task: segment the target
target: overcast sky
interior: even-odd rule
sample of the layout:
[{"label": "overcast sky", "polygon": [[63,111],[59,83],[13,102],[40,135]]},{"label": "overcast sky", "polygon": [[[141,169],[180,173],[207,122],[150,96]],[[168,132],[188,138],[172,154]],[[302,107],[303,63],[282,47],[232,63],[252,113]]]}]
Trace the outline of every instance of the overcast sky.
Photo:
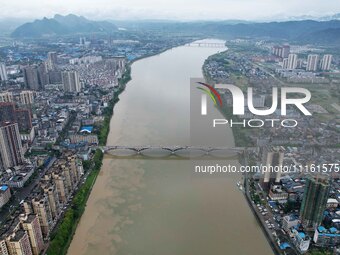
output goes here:
[{"label": "overcast sky", "polygon": [[51,17],[55,14],[67,14],[71,13],[84,16],[88,18],[100,20],[105,19],[164,19],[197,20],[201,19],[214,20],[238,19],[247,20],[276,19],[281,19],[287,17],[305,15],[322,16],[336,13],[340,13],[340,0],[0,0],[0,18],[34,18]]}]

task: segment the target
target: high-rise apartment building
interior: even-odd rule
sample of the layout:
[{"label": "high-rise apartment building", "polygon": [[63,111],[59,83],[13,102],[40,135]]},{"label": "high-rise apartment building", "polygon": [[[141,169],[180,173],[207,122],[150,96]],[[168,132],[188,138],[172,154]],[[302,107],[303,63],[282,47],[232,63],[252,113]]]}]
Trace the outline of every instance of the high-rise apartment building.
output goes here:
[{"label": "high-rise apartment building", "polygon": [[48,52],[48,57],[46,61],[47,69],[50,70],[54,70],[57,64],[57,53],[55,52]]},{"label": "high-rise apartment building", "polygon": [[329,177],[325,175],[310,176],[311,175],[307,177],[306,182],[302,204],[301,203],[300,215],[302,223],[305,228],[314,230],[322,221],[325,209],[326,209],[327,200],[329,196],[330,188],[330,182]]},{"label": "high-rise apartment building", "polygon": [[9,252],[7,247],[6,240],[0,237],[0,254],[3,255],[9,255]]},{"label": "high-rise apartment building", "polygon": [[44,247],[43,235],[42,234],[39,221],[38,216],[34,214],[31,214],[27,215],[21,215],[20,218],[21,223],[24,230],[27,231],[29,238],[33,255],[39,255],[43,249]]},{"label": "high-rise apartment building", "polygon": [[19,129],[20,131],[28,133],[32,128],[32,124],[31,113],[29,109],[16,109],[15,112],[15,116],[17,124],[18,122]]},{"label": "high-rise apartment building", "polygon": [[62,80],[64,87],[64,91],[67,92],[80,92],[81,90],[81,86],[78,73],[77,71],[66,71],[62,73]]},{"label": "high-rise apartment building", "polygon": [[73,189],[73,176],[70,168],[69,167],[65,167],[65,165],[60,167],[62,168],[62,173],[65,178],[65,186],[67,190],[67,193],[72,193]]},{"label": "high-rise apartment building", "polygon": [[321,70],[326,71],[330,70],[331,66],[332,59],[332,55],[331,54],[327,54],[323,56],[321,63]]},{"label": "high-rise apartment building", "polygon": [[56,185],[57,190],[60,203],[62,203],[62,204],[67,202],[68,194],[68,190],[66,187],[65,181],[65,177],[59,172],[60,173],[53,172],[52,174],[52,178],[54,181]]},{"label": "high-rise apartment building", "polygon": [[0,122],[16,122],[15,111],[15,104],[11,102],[1,102],[0,105]]},{"label": "high-rise apartment building", "polygon": [[272,54],[282,58],[287,58],[290,53],[290,47],[289,45],[285,45],[281,46],[276,45],[274,46],[273,46],[272,50]]},{"label": "high-rise apartment building", "polygon": [[23,69],[25,84],[26,87],[32,90],[40,90],[41,88],[39,81],[38,71],[36,67],[34,66],[28,66]]},{"label": "high-rise apartment building", "polygon": [[297,54],[289,54],[288,57],[287,69],[291,70],[296,69],[297,65],[297,59],[298,61]]},{"label": "high-rise apartment building", "polygon": [[48,198],[49,203],[51,210],[52,218],[55,219],[57,218],[60,213],[60,207],[59,198],[56,186],[55,184],[50,182],[51,181],[46,181],[42,183],[42,186],[44,193]]},{"label": "high-rise apartment building", "polygon": [[83,46],[84,44],[85,46],[86,41],[86,37],[80,37],[79,42],[79,44]]},{"label": "high-rise apartment building", "polygon": [[26,231],[20,229],[13,233],[8,242],[8,246],[9,254],[14,255],[33,255],[30,242],[29,237]]},{"label": "high-rise apartment building", "polygon": [[2,208],[2,206],[3,206],[10,200],[11,196],[10,188],[6,185],[1,185],[0,188],[0,208]]},{"label": "high-rise apartment building", "polygon": [[6,68],[5,64],[4,63],[0,63],[0,77],[1,81],[7,81],[8,79]]},{"label": "high-rise apartment building", "polygon": [[290,46],[288,45],[283,45],[282,49],[282,53],[281,57],[283,58],[287,58],[290,53]]},{"label": "high-rise apartment building", "polygon": [[307,59],[307,63],[306,70],[309,71],[317,71],[318,67],[319,57],[317,54],[309,54]]},{"label": "high-rise apartment building", "polygon": [[21,91],[19,95],[20,97],[20,103],[23,105],[32,105],[34,102],[34,93],[33,91],[25,90],[23,91]]},{"label": "high-rise apartment building", "polygon": [[16,166],[22,163],[24,159],[24,156],[19,131],[18,124],[16,123],[4,122],[6,123],[0,124],[0,169],[6,169],[11,167]]},{"label": "high-rise apartment building", "polygon": [[50,207],[49,202],[47,197],[43,195],[39,195],[39,196],[35,198],[31,201],[33,210],[34,213],[38,215],[41,228],[43,236],[46,238],[49,234],[52,224],[52,216]]},{"label": "high-rise apartment building", "polygon": [[47,68],[45,63],[41,63],[37,68],[38,76],[38,80],[40,88],[44,88],[45,85],[49,84],[49,77]]},{"label": "high-rise apartment building", "polygon": [[268,190],[269,189],[271,184],[279,184],[281,179],[283,160],[284,156],[284,152],[282,148],[280,147],[275,147],[267,146],[263,151],[263,162],[267,169],[267,170],[264,174],[263,185],[264,189]]},{"label": "high-rise apartment building", "polygon": [[28,109],[19,108],[17,109],[15,108],[15,104],[11,102],[0,102],[0,123],[3,122],[14,122],[18,123],[19,130],[23,132],[27,132],[31,130],[32,126],[31,111]]},{"label": "high-rise apartment building", "polygon": [[11,92],[4,92],[0,93],[0,102],[13,102],[13,93]]},{"label": "high-rise apartment building", "polygon": [[74,185],[75,187],[78,183],[80,179],[82,173],[81,172],[76,160],[76,158],[73,154],[72,156],[68,156],[67,159],[69,166],[70,167],[73,178]]}]

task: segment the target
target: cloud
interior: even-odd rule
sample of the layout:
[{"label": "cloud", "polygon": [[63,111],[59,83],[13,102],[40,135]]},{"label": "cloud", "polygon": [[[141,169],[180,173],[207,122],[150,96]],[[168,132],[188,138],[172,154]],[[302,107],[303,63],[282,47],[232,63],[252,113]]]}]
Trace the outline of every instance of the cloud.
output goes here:
[{"label": "cloud", "polygon": [[21,18],[41,18],[45,16],[50,17],[57,13],[62,14],[73,13],[79,15],[83,15],[89,18],[98,19],[193,19],[239,19],[250,20],[263,19],[267,17],[280,16],[316,15],[317,16],[340,12],[340,7],[339,0],[255,0],[186,0],[95,0],[51,0],[47,1],[35,0],[12,0],[10,1],[2,0],[1,6],[2,18],[14,17]]}]

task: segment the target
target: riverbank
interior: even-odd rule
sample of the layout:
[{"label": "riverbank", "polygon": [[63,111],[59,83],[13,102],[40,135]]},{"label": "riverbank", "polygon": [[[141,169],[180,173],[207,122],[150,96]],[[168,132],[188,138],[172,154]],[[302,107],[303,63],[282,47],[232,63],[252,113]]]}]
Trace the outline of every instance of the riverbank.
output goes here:
[{"label": "riverbank", "polygon": [[282,253],[276,241],[273,237],[272,233],[266,227],[266,225],[263,219],[261,214],[258,212],[254,202],[252,200],[249,193],[249,189],[248,184],[249,186],[248,179],[249,178],[246,173],[244,180],[244,188],[245,190],[244,195],[249,206],[253,214],[261,228],[272,250],[275,255],[281,255]]},{"label": "riverbank", "polygon": [[[63,218],[59,224],[59,227],[51,234],[50,239],[49,247],[46,254],[51,255],[66,255],[71,242],[75,233],[78,224],[85,209],[87,201],[97,177],[101,169],[104,154],[102,151],[97,149],[93,157],[91,167],[86,171],[90,171],[85,181],[77,191],[71,203],[71,207],[66,211]],[[110,121],[113,114],[113,109],[115,105],[119,100],[119,96],[124,90],[131,77],[131,64],[129,64],[126,69],[120,80],[119,78],[119,88],[110,101],[104,111],[104,120],[100,128],[98,135],[99,145],[105,145],[110,129]]]},{"label": "riverbank", "polygon": [[66,254],[78,224],[86,206],[86,202],[91,192],[93,186],[100,171],[102,165],[103,153],[99,148],[95,153],[92,162],[92,168],[85,181],[78,190],[71,203],[71,207],[66,211],[64,216],[61,222],[56,230],[51,235],[51,239],[47,253],[49,255],[62,255]]},{"label": "riverbank", "polygon": [[103,113],[104,117],[104,120],[97,135],[98,135],[99,145],[103,145],[102,146],[106,145],[107,138],[110,130],[110,121],[113,114],[113,110],[115,105],[119,100],[119,96],[125,89],[126,85],[131,79],[131,64],[128,64],[124,73],[121,79],[119,79],[119,86],[118,91],[114,94],[113,98],[109,101],[108,105],[105,109]]}]

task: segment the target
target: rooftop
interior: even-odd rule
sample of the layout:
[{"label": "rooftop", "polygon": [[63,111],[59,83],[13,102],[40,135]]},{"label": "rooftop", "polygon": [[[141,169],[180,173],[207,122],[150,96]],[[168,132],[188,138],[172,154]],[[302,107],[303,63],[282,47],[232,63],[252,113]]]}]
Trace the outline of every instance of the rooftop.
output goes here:
[{"label": "rooftop", "polygon": [[94,126],[83,126],[80,131],[81,132],[83,132],[92,133],[93,127]]},{"label": "rooftop", "polygon": [[8,188],[8,186],[6,185],[1,185],[0,187],[0,191],[6,191]]}]

